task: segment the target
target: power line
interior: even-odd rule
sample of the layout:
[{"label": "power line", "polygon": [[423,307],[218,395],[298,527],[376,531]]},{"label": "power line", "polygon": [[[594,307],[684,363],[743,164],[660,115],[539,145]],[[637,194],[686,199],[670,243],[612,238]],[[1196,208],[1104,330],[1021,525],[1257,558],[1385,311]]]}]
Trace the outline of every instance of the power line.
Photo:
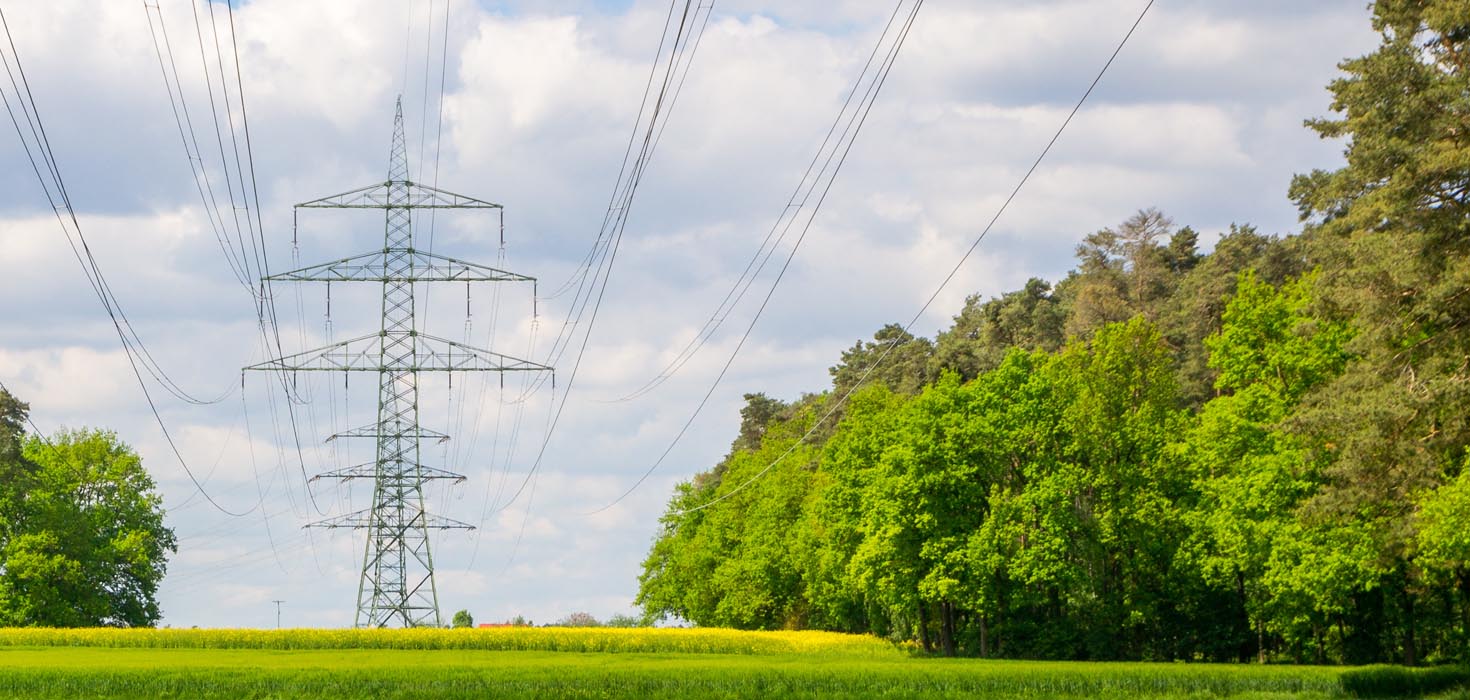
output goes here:
[{"label": "power line", "polygon": [[[143,0],[143,7],[149,23],[149,29],[175,121],[196,188],[205,209],[206,216],[230,268],[236,278],[253,298],[253,285],[250,281],[251,276],[242,241],[240,250],[236,252],[226,232],[221,231],[222,220],[217,222],[218,206],[213,202],[214,191],[204,164],[192,120],[161,10],[157,4],[149,5],[147,0]],[[154,31],[153,13],[149,12],[150,7],[158,14],[159,31]],[[165,48],[167,49],[168,65],[164,64]],[[158,40],[161,32],[163,43]]]},{"label": "power line", "polygon": [[[236,175],[240,182],[241,206],[236,206],[230,160],[226,155],[197,5],[190,3],[199,55],[210,106],[210,113],[231,210],[238,251],[228,243],[228,236],[221,236],[218,227],[226,226],[204,161],[162,10],[156,2],[152,5],[143,0],[145,13],[179,134],[206,214],[237,277],[244,276],[242,282],[251,298],[260,332],[269,347],[272,335],[280,351],[279,324],[269,280],[262,280],[259,295],[250,279],[267,278],[270,273],[255,170],[232,8],[229,7],[232,54],[235,63],[236,89],[245,139],[246,160],[242,163],[231,104],[231,98],[218,28],[212,6],[209,11],[212,40],[219,69],[220,92],[225,104]],[[281,377],[303,480],[305,471],[291,389]],[[244,228],[250,231],[248,252],[244,242]],[[245,226],[240,225],[241,207],[245,210]],[[316,501],[308,486],[308,495],[315,506]],[[273,421],[278,416],[272,403]],[[154,13],[159,27],[154,30]],[[245,178],[248,163],[249,183]],[[251,220],[252,200],[255,215]],[[296,307],[300,313],[300,296]]]},{"label": "power line", "polygon": [[624,176],[632,150],[638,134],[638,126],[642,123],[644,112],[648,106],[648,99],[667,38],[668,30],[672,23],[677,0],[671,0],[654,58],[651,63],[643,94],[640,100],[639,110],[635,118],[634,127],[631,131],[602,223],[597,236],[587,255],[571,275],[545,298],[556,298],[571,288],[572,282],[580,282],[597,257],[615,210],[615,205],[624,184]]},{"label": "power line", "polygon": [[[264,503],[266,495],[270,490],[269,486],[262,488],[259,472],[259,465],[257,459],[249,416],[247,399],[245,395],[245,379],[243,371],[241,377],[241,395],[242,413],[245,421],[247,445],[250,457],[253,477],[260,502]],[[281,561],[270,524],[270,514],[262,507],[261,514],[263,523],[271,550],[278,567],[285,573],[285,564]],[[287,500],[294,514],[295,503],[286,487]],[[307,490],[311,489],[308,481]],[[276,481],[273,476],[272,485]]]},{"label": "power line", "polygon": [[[198,19],[197,7],[191,2],[197,41],[209,99],[212,121],[220,148],[221,164],[224,171],[235,223],[235,235],[240,247],[237,252],[229,245],[228,237],[220,234],[219,229],[224,223],[197,137],[183,84],[178,69],[162,10],[157,3],[150,5],[144,0],[143,4],[149,23],[150,34],[183,146],[204,209],[228,262],[250,297],[259,319],[263,319],[260,304],[262,300],[256,294],[250,279],[262,276],[260,270],[252,269],[244,244],[237,210],[234,206],[233,185],[230,181],[229,163],[224,154],[209,67],[204,51],[202,32]],[[251,250],[256,252],[256,261],[262,262],[261,253],[265,248],[262,234],[257,246],[257,235],[251,234]],[[220,63],[221,91],[228,100],[228,90],[224,78],[224,65]],[[158,31],[154,32],[153,13],[148,12],[150,6],[157,15]],[[242,117],[246,115],[244,109],[243,88],[240,89]],[[253,153],[250,156],[252,187],[254,182]],[[245,193],[243,172],[241,178],[242,197]],[[248,125],[246,121],[247,151],[249,155]],[[257,225],[259,220],[258,195],[256,201]],[[247,225],[249,220],[249,200],[246,204]],[[163,64],[167,55],[168,67]],[[263,226],[256,227],[263,234]],[[269,523],[267,519],[267,533],[269,537]],[[244,386],[242,381],[242,408]],[[233,140],[234,133],[232,124],[231,135]],[[257,492],[259,487],[257,473]],[[162,47],[159,40],[161,34]]]},{"label": "power line", "polygon": [[[1155,0],[1149,0],[1117,46],[1040,153],[983,229],[918,311],[905,326],[905,332],[911,329],[958,273],[1036,170],[1092,93],[1153,5]],[[875,369],[883,363],[897,343],[889,343],[882,352],[864,371],[855,382],[807,432],[759,472],[724,494],[706,503],[680,511],[676,514],[681,515],[705,509],[732,497],[758,480],[781,462],[812,435],[844,405],[855,391],[863,385]]]},{"label": "power line", "polygon": [[[447,52],[450,24],[450,0],[444,0],[444,19],[440,39],[440,60],[438,93],[436,107],[436,122],[431,187],[438,188],[442,142],[443,111],[447,81]],[[432,62],[434,3],[430,0],[425,26],[424,83],[422,91],[419,160],[421,171],[426,160],[424,156],[427,139],[427,109],[430,80],[430,67]],[[453,385],[453,374],[448,374],[449,385],[447,396],[449,420],[453,421],[451,434],[458,435],[462,424],[463,405],[466,392],[466,381],[461,381],[459,399],[460,413],[454,414],[455,396]],[[433,255],[436,239],[437,209],[430,209],[428,217],[428,253]],[[450,445],[446,441],[443,452],[446,468],[455,472],[460,465],[458,459],[460,441],[455,441],[455,459],[450,459]],[[469,305],[470,288],[466,284],[466,316],[464,324],[464,343],[471,343],[472,327]],[[502,233],[498,267],[504,270],[504,211],[499,209],[498,215]],[[423,318],[428,322],[432,288],[425,288],[423,295]],[[499,286],[491,292],[498,305]],[[488,382],[487,378],[481,377],[480,383],[482,391]],[[485,347],[494,347],[492,330],[491,340]],[[478,433],[478,424],[472,428]]]},{"label": "power line", "polygon": [[[251,200],[254,204],[255,224],[253,234],[259,241],[258,265],[263,274],[261,278],[261,303],[259,308],[268,313],[272,339],[278,355],[285,355],[279,333],[280,326],[275,306],[267,246],[261,214],[247,107],[243,90],[243,81],[232,3],[226,3],[233,62],[250,178],[249,200],[245,197],[244,172],[239,160],[238,143],[234,135],[233,116],[229,116],[231,139],[235,146],[236,169],[241,180],[242,198],[246,208],[247,229],[250,225]],[[309,485],[309,479],[306,473],[298,420],[295,413],[295,403],[299,400],[292,398],[293,388],[284,371],[276,373],[285,396],[292,438],[302,479],[307,483],[306,494],[317,514],[325,514]],[[215,22],[212,3],[209,10],[212,28]],[[217,53],[219,49],[218,32],[213,31]],[[223,93],[224,67],[222,57],[220,63]],[[266,322],[263,314],[258,314],[262,323]],[[226,92],[226,106],[228,115],[228,93]]]},{"label": "power line", "polygon": [[[32,138],[28,140],[8,102],[7,109],[24,146],[31,164],[59,221],[60,211],[56,202],[57,198],[70,210],[69,195],[60,177],[47,135],[36,108],[29,84],[19,60],[13,40],[7,30],[11,56],[15,57],[16,65],[13,72],[7,58],[4,65],[11,85]],[[213,399],[200,399],[189,393],[174,381],[153,357],[131,324],[106,279],[101,273],[84,238],[79,251],[62,221],[62,226],[75,255],[84,268],[89,283],[112,315],[115,309],[114,323],[120,324],[120,332],[129,337],[145,371],[166,390],[182,401],[200,405],[217,403],[229,396],[230,388]],[[49,185],[42,174],[29,147],[33,140],[51,179]],[[53,198],[52,187],[56,190]]]},{"label": "power line", "polygon": [[[471,571],[478,556],[485,522],[504,494],[514,456],[518,445],[521,428],[527,402],[523,400],[514,403],[514,413],[499,478],[495,479],[495,458],[499,451],[501,425],[505,405],[502,387],[502,399],[497,401],[493,440],[490,451],[491,470],[486,479],[486,489],[478,525],[478,532],[469,562],[466,566],[466,571]],[[527,344],[527,355],[530,355],[535,346],[539,323],[534,320]],[[473,453],[478,439],[478,429],[472,433],[469,453]],[[530,377],[523,377],[521,391],[525,394]],[[548,415],[555,398],[554,391],[548,406]],[[476,424],[477,428],[482,411],[477,411]],[[479,408],[483,408],[483,396],[481,396]],[[494,488],[494,495],[492,500],[491,493],[492,484]]]},{"label": "power line", "polygon": [[[21,95],[10,66],[10,59],[0,52],[18,102],[29,119],[34,118],[33,135],[40,134],[35,145],[47,166],[62,203],[58,204],[37,165],[31,142],[27,140],[5,91],[0,92],[13,125],[37,177],[70,245],[117,332],[132,371],[142,390],[147,403],[171,450],[195,487],[218,511],[233,517],[242,517],[252,512],[253,508],[242,512],[230,511],[210,496],[182,456],[159,412],[143,378],[138,359],[120,320],[121,309],[117,308],[89,246],[67,194],[64,181],[45,133],[45,129],[13,40],[8,21],[0,9],[0,25],[4,30],[21,84],[25,86],[25,95]],[[82,247],[80,252],[62,216],[63,207]]]},{"label": "power line", "polygon": [[[589,515],[604,511],[620,502],[630,495],[654,473],[677,445],[706,406],[751,334],[756,324],[769,303],[811,227],[861,130],[923,4],[923,0],[918,0],[913,6],[893,44],[859,105],[861,115],[854,111],[854,121],[849,122],[850,130],[845,130],[838,143],[845,137],[846,141],[826,183],[806,222],[762,301],[738,342],[713,382],[668,446],[648,469],[624,492],[609,503],[593,511]],[[829,164],[837,152],[835,148],[828,156]]]},{"label": "power line", "polygon": [[[825,170],[825,166],[811,179],[813,169],[827,149],[873,63],[903,5],[900,1],[895,8],[827,132],[780,214],[730,289],[696,334],[660,372],[634,390],[608,402],[613,403],[630,401],[647,394],[675,375],[702,348],[734,310],[754,283],[787,235]],[[846,130],[838,140],[839,144],[846,135]],[[779,229],[782,234],[771,241]]]},{"label": "power line", "polygon": [[[691,25],[690,10],[693,5],[692,0],[687,0],[675,36],[674,47],[671,51],[657,98],[654,103],[638,155],[626,181],[607,244],[602,246],[603,252],[592,280],[574,321],[568,315],[568,322],[572,325],[580,324],[582,315],[590,302],[593,313],[588,321],[561,400],[553,412],[536,457],[526,476],[509,499],[498,507],[503,510],[516,501],[538,471],[567,402],[582,362],[607,286],[629,215],[633,198],[647,166],[655,139],[659,116],[666,106],[671,108],[670,89],[679,64],[676,58],[682,56],[681,46],[688,46],[689,38],[684,29]],[[568,342],[563,344],[560,351],[553,349],[552,358],[546,364],[556,364],[571,343],[568,335]],[[712,12],[713,4],[698,7]],[[583,288],[579,283],[579,298]]]},{"label": "power line", "polygon": [[[686,51],[690,44],[690,35],[684,31],[692,23],[689,14],[693,1],[686,0],[658,93],[653,102],[646,131],[641,126],[643,113],[648,107],[649,87],[645,87],[644,96],[606,213],[588,258],[568,282],[576,280],[576,292],[569,312],[548,354],[548,364],[558,364],[570,345],[588,305],[593,302],[593,290],[599,287],[598,279],[602,279],[601,288],[605,289],[606,279],[626,225],[637,188],[662,136],[667,120],[660,122],[659,117],[672,112],[701,42],[713,5],[699,5],[695,10],[696,21],[701,10],[705,13],[693,40],[693,48]],[[628,156],[640,130],[645,134],[642,143],[629,171]],[[651,69],[650,80],[656,72],[666,38],[662,38]],[[670,4],[670,13],[665,25],[664,35],[672,24],[674,4]],[[603,295],[598,292],[593,310],[594,321]],[[681,75],[672,92],[668,89],[676,73]],[[584,350],[592,327],[590,322],[582,346]],[[589,285],[588,271],[592,273]],[[540,389],[539,383],[532,388]]]}]

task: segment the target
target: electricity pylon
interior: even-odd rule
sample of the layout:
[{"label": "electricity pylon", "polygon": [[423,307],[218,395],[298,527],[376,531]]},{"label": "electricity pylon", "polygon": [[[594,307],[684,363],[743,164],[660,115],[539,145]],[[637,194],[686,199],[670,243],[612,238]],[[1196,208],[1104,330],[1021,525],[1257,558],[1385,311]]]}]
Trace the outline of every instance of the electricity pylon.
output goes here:
[{"label": "electricity pylon", "polygon": [[385,237],[382,249],[266,277],[262,281],[378,282],[382,284],[381,328],[376,332],[244,368],[248,370],[377,372],[379,381],[377,422],[326,438],[375,438],[375,462],[321,474],[314,478],[372,479],[373,504],[365,510],[313,523],[307,527],[367,529],[355,620],[356,627],[441,625],[428,530],[473,529],[469,524],[430,514],[424,508],[423,485],[431,479],[465,480],[462,475],[420,464],[420,440],[448,440],[448,435],[419,426],[418,376],[420,372],[507,371],[549,371],[551,367],[432,336],[417,329],[415,317],[415,283],[428,282],[535,282],[534,278],[418,250],[414,246],[411,211],[415,209],[470,209],[503,210],[500,205],[410,182],[400,97],[395,116],[387,181],[299,204],[295,208],[384,209]]}]

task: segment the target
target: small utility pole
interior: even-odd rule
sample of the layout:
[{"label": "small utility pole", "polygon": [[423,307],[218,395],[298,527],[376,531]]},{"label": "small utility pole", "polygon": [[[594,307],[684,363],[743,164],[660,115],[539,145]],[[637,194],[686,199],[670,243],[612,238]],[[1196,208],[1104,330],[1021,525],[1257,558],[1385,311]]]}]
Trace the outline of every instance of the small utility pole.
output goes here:
[{"label": "small utility pole", "polygon": [[276,605],[277,619],[277,629],[281,629],[281,605],[287,601],[281,600],[273,600],[272,602]]}]

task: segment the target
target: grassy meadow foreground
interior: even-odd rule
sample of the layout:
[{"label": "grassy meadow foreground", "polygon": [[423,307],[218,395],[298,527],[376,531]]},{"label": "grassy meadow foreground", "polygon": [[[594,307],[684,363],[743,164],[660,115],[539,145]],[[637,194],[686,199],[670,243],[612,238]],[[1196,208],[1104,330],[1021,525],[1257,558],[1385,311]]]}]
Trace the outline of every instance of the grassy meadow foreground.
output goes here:
[{"label": "grassy meadow foreground", "polygon": [[1351,668],[1181,664],[1043,662],[929,658],[871,637],[815,632],[744,632],[714,629],[612,629],[520,628],[483,630],[78,630],[0,629],[0,697],[11,698],[423,698],[500,697],[519,698],[768,697],[1205,698],[1470,697],[1464,689],[1470,674],[1461,669],[1406,670],[1387,667]]}]

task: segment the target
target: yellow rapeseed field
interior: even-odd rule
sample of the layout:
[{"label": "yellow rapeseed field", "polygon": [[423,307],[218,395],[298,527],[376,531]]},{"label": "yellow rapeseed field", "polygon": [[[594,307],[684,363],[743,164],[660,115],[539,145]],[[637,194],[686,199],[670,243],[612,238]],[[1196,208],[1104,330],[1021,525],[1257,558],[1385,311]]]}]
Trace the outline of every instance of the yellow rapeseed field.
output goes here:
[{"label": "yellow rapeseed field", "polygon": [[764,632],[695,628],[610,628],[516,627],[479,629],[297,629],[275,630],[241,629],[76,629],[22,628],[0,629],[0,646],[82,646],[107,647],[241,649],[450,649],[507,651],[556,651],[622,653],[699,653],[716,654],[881,656],[900,653],[894,644],[869,636],[811,631],[774,631]]}]

